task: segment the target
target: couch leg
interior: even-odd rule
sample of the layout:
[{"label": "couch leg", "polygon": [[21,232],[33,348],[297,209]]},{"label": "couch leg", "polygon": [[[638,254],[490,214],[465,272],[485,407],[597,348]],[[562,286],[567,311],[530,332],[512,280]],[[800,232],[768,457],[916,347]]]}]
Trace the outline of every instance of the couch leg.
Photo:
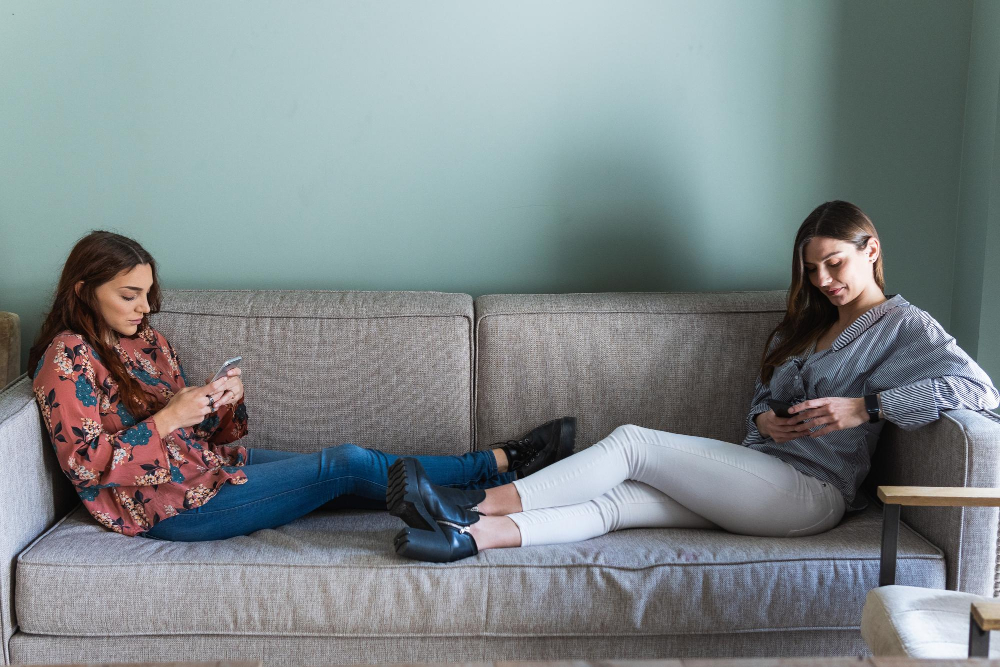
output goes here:
[{"label": "couch leg", "polygon": [[969,648],[968,657],[989,657],[990,632],[981,628],[975,617],[974,613],[970,612],[970,621]]},{"label": "couch leg", "polygon": [[901,505],[885,503],[884,507],[879,578],[879,586],[895,585],[896,563]]}]

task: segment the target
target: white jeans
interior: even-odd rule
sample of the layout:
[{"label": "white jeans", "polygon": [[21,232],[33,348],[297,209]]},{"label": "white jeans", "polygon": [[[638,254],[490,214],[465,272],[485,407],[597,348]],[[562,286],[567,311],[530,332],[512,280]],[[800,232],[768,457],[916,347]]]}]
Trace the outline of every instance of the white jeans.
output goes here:
[{"label": "white jeans", "polygon": [[513,482],[520,496],[523,512],[509,515],[521,531],[522,546],[564,543],[589,539],[616,530],[638,527],[719,528],[735,533],[760,536],[799,536],[823,532],[837,525],[846,507],[841,493],[831,485],[803,473],[775,457],[736,444],[626,425],[587,449],[555,463],[526,478]]}]

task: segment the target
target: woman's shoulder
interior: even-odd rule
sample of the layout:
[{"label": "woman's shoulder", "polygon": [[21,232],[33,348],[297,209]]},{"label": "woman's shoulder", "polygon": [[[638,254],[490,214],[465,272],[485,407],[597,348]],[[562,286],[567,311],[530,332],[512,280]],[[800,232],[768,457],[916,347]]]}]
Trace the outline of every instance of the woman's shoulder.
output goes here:
[{"label": "woman's shoulder", "polygon": [[69,350],[76,354],[93,354],[93,350],[92,346],[83,335],[71,330],[65,330],[56,334],[50,342],[46,349],[44,357],[54,353],[58,354],[60,351]]},{"label": "woman's shoulder", "polygon": [[89,345],[83,335],[69,329],[64,330],[59,332],[54,337],[50,344],[51,345],[60,341],[67,343],[71,342],[75,344],[83,343]]},{"label": "woman's shoulder", "polygon": [[913,338],[931,336],[935,338],[942,335],[949,336],[943,326],[927,311],[905,300],[899,295],[894,295],[893,300],[898,299],[899,303],[886,313],[886,322],[894,325],[899,336]]},{"label": "woman's shoulder", "polygon": [[67,329],[57,333],[49,343],[33,371],[32,378],[38,383],[43,368],[47,362],[54,365],[61,373],[66,374],[77,365],[78,358],[85,358],[90,365],[91,361],[101,362],[90,344],[82,334]]}]

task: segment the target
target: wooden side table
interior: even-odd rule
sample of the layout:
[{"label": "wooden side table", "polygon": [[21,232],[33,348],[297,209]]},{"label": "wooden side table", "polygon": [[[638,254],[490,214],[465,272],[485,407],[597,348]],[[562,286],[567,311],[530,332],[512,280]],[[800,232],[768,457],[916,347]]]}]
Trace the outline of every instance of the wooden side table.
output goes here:
[{"label": "wooden side table", "polygon": [[0,389],[4,388],[20,375],[20,327],[18,314],[6,312],[0,312]]}]

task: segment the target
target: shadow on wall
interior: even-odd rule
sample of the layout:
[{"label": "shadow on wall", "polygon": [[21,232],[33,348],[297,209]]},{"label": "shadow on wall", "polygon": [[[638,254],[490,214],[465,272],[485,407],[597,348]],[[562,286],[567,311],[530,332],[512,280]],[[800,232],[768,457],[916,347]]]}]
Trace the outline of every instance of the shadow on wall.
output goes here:
[{"label": "shadow on wall", "polygon": [[831,27],[836,51],[831,56],[833,120],[831,134],[829,198],[851,199],[873,218],[885,247],[887,293],[899,292],[916,305],[928,311],[947,328],[950,324],[956,209],[958,196],[972,3],[894,0],[878,3],[850,0],[836,4],[837,14]]},{"label": "shadow on wall", "polygon": [[700,278],[701,270],[691,220],[696,220],[690,195],[665,173],[662,166],[671,160],[634,153],[609,154],[583,151],[561,156],[555,167],[553,189],[559,212],[551,270],[563,291],[608,292],[623,291],[681,291],[694,289]]}]

